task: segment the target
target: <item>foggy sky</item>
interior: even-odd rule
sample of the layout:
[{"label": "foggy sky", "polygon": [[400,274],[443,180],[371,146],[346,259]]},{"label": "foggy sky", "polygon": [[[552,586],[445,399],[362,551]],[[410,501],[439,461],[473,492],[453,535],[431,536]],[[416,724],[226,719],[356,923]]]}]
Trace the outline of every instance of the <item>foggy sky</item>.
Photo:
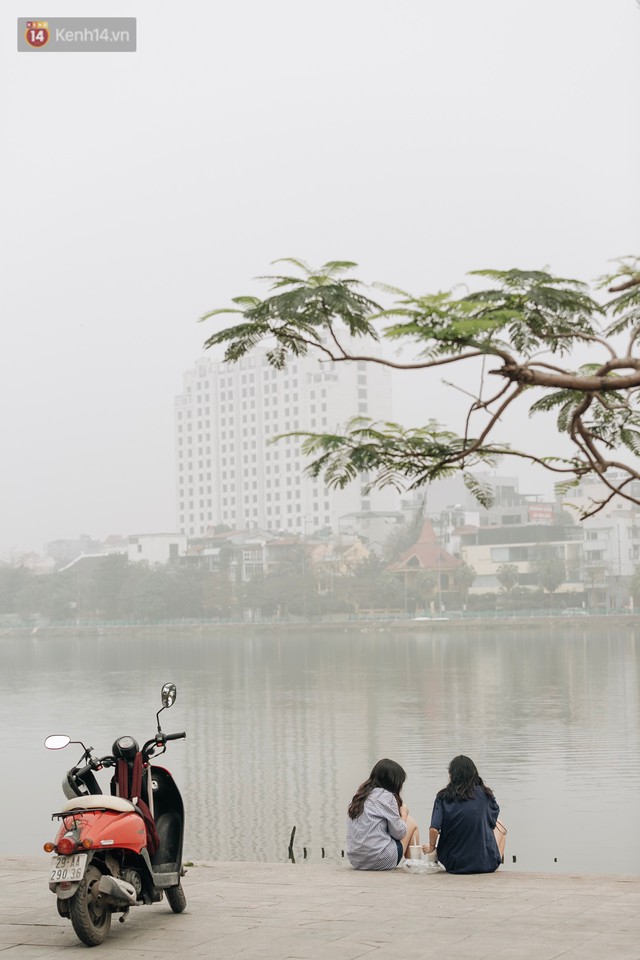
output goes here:
[{"label": "foggy sky", "polygon": [[[129,2],[115,10],[110,2],[52,1],[44,11],[6,0],[3,10],[1,61],[3,127],[2,258],[5,270],[0,381],[1,410],[0,557],[59,537],[173,530],[176,523],[174,502],[173,397],[181,390],[181,374],[200,354],[210,327],[195,320],[235,295],[263,290],[251,280],[279,256],[299,256],[314,264],[337,258],[358,260],[362,279],[390,282],[417,293],[449,288],[473,268],[545,267],[567,276],[592,279],[607,271],[610,258],[637,253],[639,141],[640,10],[634,0],[386,0],[282,0],[187,4]],[[17,16],[137,16],[137,54],[17,54]],[[431,393],[416,405],[415,377],[409,388],[396,376],[397,418],[414,424],[442,414],[442,398]]]}]

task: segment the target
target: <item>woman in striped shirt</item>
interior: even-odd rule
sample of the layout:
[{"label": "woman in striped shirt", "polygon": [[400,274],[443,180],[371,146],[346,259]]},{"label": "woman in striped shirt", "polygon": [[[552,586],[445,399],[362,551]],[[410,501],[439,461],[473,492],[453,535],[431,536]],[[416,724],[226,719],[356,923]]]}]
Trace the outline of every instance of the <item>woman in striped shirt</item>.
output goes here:
[{"label": "woman in striped shirt", "polygon": [[360,785],[349,806],[347,826],[347,856],[353,868],[363,870],[386,870],[395,868],[406,854],[408,846],[420,844],[418,827],[401,798],[400,792],[406,778],[406,773],[400,765],[389,759],[382,759],[375,764],[368,779]]}]

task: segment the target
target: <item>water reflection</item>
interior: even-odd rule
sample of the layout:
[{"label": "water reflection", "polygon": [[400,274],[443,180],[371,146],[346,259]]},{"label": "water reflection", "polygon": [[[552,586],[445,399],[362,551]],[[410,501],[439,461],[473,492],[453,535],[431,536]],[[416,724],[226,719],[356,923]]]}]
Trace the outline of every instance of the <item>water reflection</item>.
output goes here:
[{"label": "water reflection", "polygon": [[638,827],[635,811],[640,783],[637,637],[634,627],[567,627],[561,632],[538,625],[534,628],[458,634],[453,627],[437,632],[405,633],[373,628],[366,632],[315,629],[277,635],[256,629],[200,635],[3,640],[0,646],[5,691],[0,705],[3,757],[16,778],[8,800],[12,829],[3,833],[0,854],[36,853],[52,831],[48,814],[59,805],[62,773],[76,759],[73,748],[50,754],[41,746],[47,733],[66,733],[107,753],[115,737],[130,733],[141,742],[153,734],[162,683],[172,679],[179,689],[176,705],[162,715],[165,731],[187,729],[187,741],[169,744],[166,761],[184,792],[187,809],[186,855],[192,858],[285,860],[291,828],[296,825],[296,857],[306,845],[313,856],[339,857],[343,842],[346,805],[375,760],[389,755],[408,769],[405,798],[421,826],[426,829],[434,794],[446,782],[448,761],[459,752],[470,754],[497,795],[509,828],[507,867],[515,854],[518,869],[637,873]]}]

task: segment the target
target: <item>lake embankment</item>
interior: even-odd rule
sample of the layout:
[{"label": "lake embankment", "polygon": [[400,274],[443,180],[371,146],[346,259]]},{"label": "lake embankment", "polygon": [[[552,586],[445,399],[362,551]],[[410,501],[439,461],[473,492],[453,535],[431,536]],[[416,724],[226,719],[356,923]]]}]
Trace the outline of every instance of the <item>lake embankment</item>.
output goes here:
[{"label": "lake embankment", "polygon": [[[640,878],[619,876],[559,875],[501,872],[484,876],[412,875],[401,869],[384,873],[355,872],[346,863],[295,864],[211,862],[190,867],[184,881],[188,905],[185,914],[173,915],[165,902],[132,910],[124,925],[115,922],[106,941],[98,948],[100,960],[115,960],[130,955],[142,960],[179,956],[187,960],[242,956],[242,960],[357,960],[410,960],[432,955],[444,960],[470,957],[497,960],[627,960],[637,959],[640,936]],[[0,952],[14,960],[55,960],[80,947],[69,921],[60,917],[47,883],[48,859],[0,858]]]},{"label": "lake embankment", "polygon": [[300,632],[344,633],[361,634],[370,632],[385,633],[441,634],[450,632],[463,633],[489,633],[536,629],[571,631],[602,627],[633,629],[640,627],[640,614],[593,615],[572,617],[551,615],[513,616],[502,614],[498,616],[470,616],[445,618],[328,620],[246,621],[171,622],[143,623],[119,622],[92,624],[72,624],[0,627],[0,638],[36,637],[40,639],[62,637],[96,637],[112,635],[127,636],[178,635],[188,632],[192,636],[204,636],[233,633],[274,634]]}]

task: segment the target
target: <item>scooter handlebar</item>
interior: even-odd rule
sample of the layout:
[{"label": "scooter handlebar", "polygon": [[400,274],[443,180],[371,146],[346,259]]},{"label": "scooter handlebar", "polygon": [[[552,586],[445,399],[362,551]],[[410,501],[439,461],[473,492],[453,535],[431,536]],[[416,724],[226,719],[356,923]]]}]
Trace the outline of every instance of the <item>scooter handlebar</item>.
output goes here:
[{"label": "scooter handlebar", "polygon": [[155,737],[145,743],[142,749],[143,758],[145,762],[156,754],[156,748],[159,748],[163,753],[167,741],[186,738],[186,732],[182,732],[174,734],[168,734],[158,731]]},{"label": "scooter handlebar", "polygon": [[76,779],[81,779],[88,774],[93,772],[95,768],[91,763],[81,768],[74,767],[69,771],[69,775],[70,775]]}]

